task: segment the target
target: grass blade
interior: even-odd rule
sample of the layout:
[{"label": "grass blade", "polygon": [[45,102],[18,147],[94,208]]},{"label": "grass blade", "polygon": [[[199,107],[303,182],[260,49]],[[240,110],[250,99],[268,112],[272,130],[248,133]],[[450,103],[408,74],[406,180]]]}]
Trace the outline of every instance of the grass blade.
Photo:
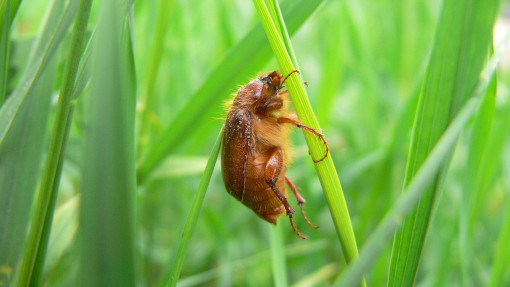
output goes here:
[{"label": "grass blade", "polygon": [[58,207],[55,212],[54,218],[54,222],[52,226],[52,231],[50,236],[46,260],[43,273],[44,283],[48,283],[48,278],[46,277],[65,255],[68,250],[75,247],[75,239],[78,226],[78,220],[79,206],[81,199],[81,195],[77,194]]},{"label": "grass blade", "polygon": [[20,107],[30,91],[40,79],[41,75],[54,55],[57,49],[67,33],[68,29],[72,23],[78,6],[78,1],[65,1],[54,0],[50,6],[49,12],[46,16],[45,21],[35,43],[19,85],[1,107],[0,112],[0,144],[2,144],[6,134],[10,128],[15,117],[16,117]]},{"label": "grass blade", "polygon": [[437,143],[433,148],[415,175],[404,189],[404,191],[376,228],[361,250],[359,258],[353,261],[344,272],[340,278],[335,282],[335,286],[355,286],[360,281],[362,276],[370,267],[378,257],[395,231],[404,219],[405,216],[412,211],[419,202],[422,197],[428,192],[428,187],[432,184],[432,180],[448,159],[448,155],[453,148],[459,136],[466,124],[479,109],[480,99],[485,92],[494,73],[504,47],[503,47],[491,59],[481,75],[472,98],[468,100],[452,121]]},{"label": "grass blade", "polygon": [[280,224],[275,226],[271,226],[270,236],[271,242],[271,262],[272,262],[274,286],[281,287],[288,286],[286,260],[284,240],[282,229],[283,224]]},{"label": "grass blade", "polygon": [[[266,0],[271,3],[268,7],[272,17],[275,24],[278,29],[278,33],[284,44],[289,54],[292,63],[297,70],[300,70],[298,62],[293,49],[291,40],[286,27],[285,23],[279,4],[277,0]],[[299,72],[298,76],[302,81],[302,76]]]},{"label": "grass blade", "polygon": [[[35,56],[29,57],[22,79],[30,79],[30,88],[26,87],[28,81],[23,80],[11,96],[0,109],[0,122],[8,124],[0,125],[3,134],[0,138],[0,152],[2,160],[0,162],[0,183],[4,192],[1,193],[1,208],[4,212],[1,217],[0,226],[2,230],[9,230],[9,232],[2,232],[0,239],[0,266],[4,266],[11,274],[18,263],[21,250],[22,250],[35,187],[36,187],[40,161],[43,151],[43,146],[39,143],[44,142],[46,126],[50,109],[50,101],[53,88],[56,62],[51,58],[63,37],[74,16],[73,12],[76,5],[66,5],[61,1],[54,1],[48,9],[37,39],[33,45],[30,54]],[[20,1],[13,1],[10,6],[11,22]],[[8,282],[12,279],[8,273],[4,282]],[[12,104],[21,99],[26,101],[18,101],[16,106]],[[38,82],[29,76],[36,76]],[[45,54],[44,61],[41,59]],[[38,61],[33,59],[39,57]],[[10,131],[11,127],[16,129]],[[38,72],[33,74],[33,70]]]},{"label": "grass blade", "polygon": [[[337,232],[338,237],[342,246],[346,259],[349,262],[357,257],[358,252],[355,238],[346,203],[337,173],[332,160],[330,153],[323,161],[315,164],[316,169],[324,191]],[[279,35],[275,26],[272,21],[266,6],[262,0],[254,0],[254,2],[272,48],[280,66],[282,74],[286,75],[295,69],[293,65],[282,40]],[[297,75],[294,73],[286,82],[294,105],[299,118],[302,123],[316,130],[321,130],[309,103],[307,95],[302,83]],[[324,146],[319,138],[308,133],[304,133],[312,158],[321,158],[326,151]]]},{"label": "grass blade", "polygon": [[83,172],[79,238],[81,246],[81,270],[82,282],[87,286],[135,286],[134,249],[134,200],[136,188],[135,171],[135,161],[134,128],[136,96],[133,83],[134,68],[130,57],[131,53],[130,33],[129,29],[122,31],[125,24],[125,4],[123,0],[101,1],[100,13],[97,26],[97,41],[94,46],[93,59],[93,77],[90,84],[90,94],[86,97],[85,110],[86,129],[85,134]]},{"label": "grass blade", "polygon": [[164,42],[169,19],[168,15],[173,7],[173,0],[160,0],[158,4],[159,6],[159,12],[157,16],[156,28],[152,45],[152,51],[150,56],[148,72],[146,93],[144,101],[143,110],[141,114],[139,138],[138,149],[139,147],[139,154],[143,154],[143,147],[149,142],[150,132],[149,134],[150,119],[154,106],[155,90],[158,77],[159,68],[161,63],[164,47]]},{"label": "grass blade", "polygon": [[[1,19],[0,17],[0,63],[0,107],[1,107],[5,99],[7,88],[7,75],[9,63],[9,56],[10,34],[10,26],[8,13],[10,8],[10,0],[5,1],[5,9]],[[1,8],[0,12],[2,12]]]},{"label": "grass blade", "polygon": [[[478,176],[476,181],[477,187],[481,190],[477,190],[473,197],[470,208],[471,213],[469,219],[468,224],[473,225],[480,216],[488,200],[486,191],[491,189],[490,187],[500,170],[501,165],[506,157],[504,155],[504,151],[507,147],[507,142],[510,131],[510,105],[507,101],[501,108],[496,110],[495,118],[491,128],[489,138],[486,144],[485,152],[480,164],[483,171],[483,175]],[[510,205],[507,192],[506,215],[503,221],[502,225],[494,252],[491,276],[487,286],[494,287],[508,285],[510,260],[510,250],[508,244],[510,240]],[[508,176],[504,176],[501,178],[508,178]],[[508,191],[508,180],[506,186]],[[470,228],[474,229],[474,225]]]},{"label": "grass blade", "polygon": [[10,129],[0,147],[0,230],[9,232],[0,232],[0,280],[8,286],[12,285],[12,276],[22,256],[30,215],[30,210],[37,184],[44,147],[41,143],[45,142],[48,119],[51,107],[51,99],[56,71],[56,63],[54,59],[41,76],[41,81],[37,83],[27,96],[26,100],[20,108],[17,116],[14,120]]},{"label": "grass blade", "polygon": [[182,267],[182,266],[189,242],[194,231],[202,205],[214,168],[220,149],[223,134],[223,130],[221,130],[217,138],[206,166],[196,194],[195,194],[192,205],[183,228],[181,240],[179,242],[177,251],[174,257],[173,264],[167,266],[171,267],[164,272],[158,286],[176,286]]},{"label": "grass blade", "polygon": [[381,252],[392,235],[402,221],[404,216],[416,205],[427,189],[438,170],[443,163],[446,156],[451,150],[464,126],[476,109],[477,103],[474,99],[469,101],[443,136],[438,143],[422,166],[405,189],[406,192],[402,194],[381,222],[362,248],[359,258],[350,264],[336,283],[335,286],[356,286],[361,279],[362,274],[367,271]]},{"label": "grass blade", "polygon": [[0,5],[0,30],[4,29],[1,25],[5,25],[3,24],[7,22],[10,27],[15,17],[19,7],[21,3],[21,0],[12,0],[8,1],[3,1]]},{"label": "grass blade", "polygon": [[[491,129],[489,138],[486,149],[488,152],[484,153],[483,157],[480,164],[482,166],[483,174],[477,176],[476,182],[477,186],[480,190],[476,190],[474,194],[471,203],[468,224],[473,225],[480,216],[487,201],[487,195],[486,190],[488,190],[499,168],[501,159],[502,159],[505,147],[505,137],[509,134],[510,128],[508,124],[510,120],[510,107],[507,103],[500,111],[497,111],[497,116],[492,128]],[[474,228],[472,225],[468,228]]]},{"label": "grass blade", "polygon": [[[257,73],[272,56],[270,47],[267,43],[263,29],[261,25],[257,25],[229,53],[221,63],[212,71],[210,75],[168,126],[162,133],[161,137],[153,142],[148,148],[149,153],[142,160],[139,166],[138,173],[139,184],[143,182],[152,170],[171,152],[185,141],[181,140],[188,134],[188,127],[195,122],[209,121],[214,117],[221,117],[223,109],[222,103],[229,98],[237,85]],[[290,35],[294,34],[298,29],[313,13],[324,0],[314,1],[301,0],[296,2],[288,1],[285,15]]]},{"label": "grass blade", "polygon": [[[451,0],[444,2],[436,34],[436,38],[428,68],[427,74],[416,114],[406,171],[404,186],[407,186],[426,158],[448,125],[450,121],[472,93],[488,51],[492,28],[494,23],[498,5],[497,1],[473,1]],[[408,286],[413,285],[416,275],[433,208],[448,166],[447,160],[431,186],[421,199],[416,210],[410,213],[395,236],[391,259],[388,286]]]},{"label": "grass blade", "polygon": [[470,271],[472,259],[471,250],[471,242],[473,227],[476,220],[473,216],[473,199],[479,197],[478,193],[485,193],[486,189],[482,190],[480,185],[486,175],[486,168],[482,164],[487,152],[487,145],[494,115],[496,100],[496,95],[497,79],[495,74],[492,80],[482,102],[480,111],[474,122],[472,134],[470,140],[470,145],[463,185],[462,202],[462,206],[459,211],[460,212],[459,221],[459,245],[461,258],[460,262],[462,275],[462,282],[463,286],[469,286],[470,282],[474,282],[470,275]]},{"label": "grass blade", "polygon": [[510,270],[510,247],[508,243],[510,240],[510,200],[506,207],[506,215],[502,227],[498,241],[490,281],[488,286],[493,287],[501,286],[505,286],[509,283],[508,274]]},{"label": "grass blade", "polygon": [[62,169],[66,145],[71,125],[73,109],[72,102],[72,94],[78,67],[81,58],[81,54],[89,17],[92,1],[90,0],[81,0],[79,6],[70,50],[62,88],[60,92],[56,118],[54,124],[50,147],[46,160],[45,168],[38,195],[38,199],[30,228],[29,236],[18,283],[18,286],[30,286],[39,284],[39,278],[43,268],[52,224]]}]

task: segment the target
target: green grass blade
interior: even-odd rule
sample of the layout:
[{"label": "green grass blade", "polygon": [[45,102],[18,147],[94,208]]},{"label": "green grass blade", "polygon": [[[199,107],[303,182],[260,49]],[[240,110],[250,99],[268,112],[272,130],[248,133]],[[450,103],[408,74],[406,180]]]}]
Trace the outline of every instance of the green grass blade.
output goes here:
[{"label": "green grass blade", "polygon": [[78,1],[66,1],[54,0],[45,19],[40,32],[32,50],[25,70],[18,86],[2,106],[0,110],[0,144],[2,144],[6,134],[18,112],[21,105],[30,91],[40,79],[41,75],[54,55],[57,49],[67,33],[68,29],[71,25],[78,7]]},{"label": "green grass blade", "polygon": [[[0,127],[3,133],[0,139],[0,152],[2,156],[0,183],[5,192],[1,193],[2,210],[6,211],[1,218],[0,227],[10,232],[3,232],[0,241],[2,247],[0,251],[1,265],[12,273],[13,268],[17,265],[23,245],[35,187],[37,183],[38,169],[43,151],[40,143],[44,142],[46,126],[50,109],[50,101],[53,88],[56,61],[52,60],[52,56],[62,39],[74,16],[73,12],[77,5],[66,5],[60,1],[54,1],[49,8],[37,38],[31,50],[31,56],[26,66],[21,83],[0,110],[0,122],[8,123]],[[19,1],[11,3],[11,15],[13,18]],[[21,97],[27,102],[19,101],[17,106],[11,105]],[[6,283],[12,278],[8,274]],[[8,133],[10,127],[16,128]],[[13,116],[20,116],[19,121]],[[39,60],[34,60],[38,54]],[[36,74],[38,81],[34,81]],[[37,71],[34,75],[33,71]]]},{"label": "green grass blade", "polygon": [[10,0],[6,0],[5,3],[6,7],[2,18],[0,18],[0,35],[0,97],[0,107],[1,107],[5,99],[7,88],[7,77],[9,58],[10,34],[10,30],[9,19],[8,15],[10,7]]},{"label": "green grass blade", "polygon": [[360,252],[359,258],[353,261],[344,272],[340,278],[335,282],[335,286],[355,286],[360,281],[362,276],[372,265],[378,257],[395,231],[404,220],[404,217],[412,211],[429,189],[428,188],[432,183],[432,179],[436,177],[437,173],[448,159],[448,155],[454,147],[458,137],[467,123],[480,108],[480,99],[485,92],[494,73],[498,62],[504,49],[502,48],[491,59],[481,75],[472,98],[468,100],[452,121],[446,130],[440,137],[437,143],[433,148],[415,175],[404,189],[404,191],[391,208],[364,245]]},{"label": "green grass blade", "polygon": [[[0,5],[0,30],[4,29],[3,28],[2,25],[7,22],[10,27],[12,23],[13,22],[17,12],[22,0],[11,0],[9,1],[3,1]],[[7,18],[6,15],[10,15]],[[9,2],[11,3],[6,3]]]},{"label": "green grass blade", "polygon": [[47,248],[59,186],[67,140],[69,133],[72,120],[73,107],[72,102],[72,94],[79,63],[81,58],[81,54],[91,8],[92,0],[81,0],[74,28],[72,41],[65,73],[63,84],[60,92],[56,116],[54,124],[50,147],[47,157],[43,176],[38,195],[37,201],[30,228],[27,246],[24,256],[22,267],[18,281],[18,286],[31,286],[39,284],[39,278],[43,268],[46,254]]},{"label": "green grass blade", "polygon": [[213,148],[201,179],[197,192],[194,197],[193,202],[188,215],[183,229],[181,238],[179,242],[177,251],[174,257],[172,265],[168,265],[169,269],[167,269],[159,282],[158,286],[176,286],[181,271],[188,245],[194,231],[202,206],[203,201],[212,175],[217,158],[219,154],[223,135],[223,129],[219,133]]},{"label": "green grass blade", "polygon": [[152,51],[150,56],[147,80],[146,93],[144,101],[143,110],[141,114],[140,124],[139,141],[138,146],[139,150],[139,154],[143,154],[143,148],[149,141],[148,137],[150,136],[149,129],[150,123],[150,119],[154,109],[155,89],[158,78],[158,74],[163,54],[165,37],[168,27],[169,18],[168,15],[173,8],[173,0],[159,0],[158,7],[159,12],[157,16],[156,27],[152,44]]},{"label": "green grass blade", "polygon": [[[472,236],[477,234],[475,231],[475,224],[479,223],[484,211],[487,209],[487,204],[490,199],[491,192],[491,187],[498,177],[500,168],[504,158],[504,152],[508,142],[508,137],[510,130],[510,125],[507,124],[510,122],[510,106],[507,101],[502,107],[496,109],[494,119],[490,131],[483,156],[480,160],[480,174],[477,174],[474,182],[475,186],[475,190],[472,196],[469,208],[468,227],[472,232]],[[473,251],[473,246],[469,246]]]},{"label": "green grass blade", "polygon": [[[88,39],[87,43],[81,57],[78,70],[76,77],[75,85],[73,87],[72,98],[77,99],[88,85],[90,81],[90,72],[89,74],[90,66],[90,61],[89,61],[96,38],[95,36],[96,34],[94,29],[91,34],[91,35]],[[126,2],[128,8],[126,12],[129,13],[130,6],[131,8],[134,1],[128,0]]]},{"label": "green grass blade", "polygon": [[0,147],[0,208],[1,212],[0,221],[0,230],[5,231],[0,233],[0,271],[0,280],[8,286],[12,285],[12,277],[22,257],[29,220],[32,203],[37,185],[44,147],[41,143],[45,142],[47,125],[51,107],[51,100],[56,71],[56,61],[52,60],[41,77],[41,81],[37,83],[27,96],[26,100],[20,108],[18,114]]},{"label": "green grass blade", "polygon": [[[481,190],[476,190],[471,203],[468,224],[473,225],[478,222],[483,210],[487,208],[487,204],[489,197],[488,191],[500,172],[501,164],[505,160],[504,151],[508,146],[508,137],[510,134],[510,104],[506,102],[501,108],[496,109],[495,117],[490,132],[489,138],[486,144],[485,152],[480,164],[482,168],[483,174],[478,176],[476,181],[477,187]],[[510,259],[509,248],[508,243],[510,239],[510,205],[508,201],[508,191],[507,193],[506,214],[497,240],[497,244],[493,250],[494,253],[491,276],[488,286],[494,287],[497,286],[508,286]],[[495,242],[496,237],[492,237],[490,240]],[[508,190],[508,182],[506,182],[506,190]],[[470,227],[473,231],[475,226]],[[468,246],[472,250],[474,247]]]},{"label": "green grass blade", "polygon": [[[480,184],[484,177],[484,168],[482,163],[487,154],[495,151],[491,150],[488,150],[487,147],[490,135],[492,132],[492,124],[495,112],[497,88],[497,76],[494,75],[484,99],[481,110],[474,122],[472,134],[470,140],[470,150],[468,156],[466,167],[466,176],[464,180],[464,184],[465,194],[464,199],[467,200],[463,203],[469,208],[462,209],[468,213],[464,213],[466,222],[468,235],[472,230],[475,222],[473,206],[473,199],[481,196],[477,193],[484,193],[480,188]],[[504,141],[504,138],[499,139]]]},{"label": "green grass blade", "polygon": [[510,241],[510,201],[508,201],[506,208],[506,215],[502,227],[498,240],[494,262],[492,267],[492,271],[490,281],[488,286],[492,287],[505,286],[509,284],[510,280],[508,275],[510,271],[510,245],[508,244]]},{"label": "green grass blade", "polygon": [[[444,2],[436,34],[436,38],[428,68],[427,74],[416,114],[406,171],[404,186],[408,184],[416,173],[439,138],[459,109],[472,93],[488,51],[492,28],[494,23],[498,5],[497,1],[474,1],[450,0]],[[424,243],[437,196],[447,169],[449,160],[447,160],[428,191],[421,199],[417,209],[410,213],[395,236],[391,259],[388,286],[411,286],[415,280]]]},{"label": "green grass blade", "polygon": [[[340,182],[333,163],[331,153],[322,161],[315,164],[316,169],[324,191],[337,232],[338,237],[342,246],[346,260],[349,262],[357,257],[358,252],[355,237],[347,207]],[[267,8],[262,0],[253,0],[274,53],[284,75],[288,74],[294,70],[291,60],[274,24],[273,24]],[[286,82],[293,103],[300,121],[304,124],[316,130],[321,130],[309,103],[307,94],[298,76],[294,73]],[[304,133],[312,158],[321,158],[325,152],[325,147],[321,140],[315,136],[305,132]]]},{"label": "green grass blade", "polygon": [[81,186],[82,196],[79,237],[81,248],[81,259],[80,270],[81,282],[86,286],[135,286],[134,243],[134,203],[136,187],[135,172],[135,162],[134,127],[136,94],[132,83],[134,74],[130,48],[130,29],[123,31],[125,14],[125,1],[101,1],[100,13],[97,26],[97,38],[92,56],[92,76],[89,93],[85,99],[85,113],[86,129],[84,135],[83,178]]},{"label": "green grass blade", "polygon": [[[90,61],[89,61],[96,39],[96,30],[94,29],[91,34],[87,42],[87,44],[82,54],[74,87],[73,88],[73,94],[72,98],[77,99],[88,85],[90,81],[90,72],[89,74],[90,66]],[[125,0],[126,5],[126,15],[130,15],[129,14],[133,5],[134,0]],[[134,60],[132,59],[131,61],[134,67]],[[135,46],[132,43],[131,46]],[[128,56],[131,58],[133,56]]]},{"label": "green grass blade", "polygon": [[[292,63],[297,70],[300,70],[298,62],[293,49],[291,40],[286,27],[285,23],[279,4],[277,0],[269,0],[269,2],[273,2],[268,7],[272,15],[273,21],[278,28],[278,32],[283,41],[287,51],[288,51]],[[302,80],[301,71],[297,76]]]},{"label": "green grass blade", "polygon": [[72,98],[76,100],[80,96],[84,90],[88,85],[90,81],[90,72],[89,74],[90,66],[90,56],[92,52],[92,47],[93,49],[96,34],[94,30],[88,40],[82,55],[78,70],[76,77],[75,85],[74,85]]},{"label": "green grass blade", "polygon": [[[194,123],[204,121],[209,121],[213,118],[223,116],[223,101],[229,99],[236,86],[260,72],[266,62],[270,59],[272,54],[261,25],[257,25],[229,53],[221,63],[212,71],[210,75],[162,133],[161,137],[153,142],[148,148],[149,154],[142,160],[138,170],[139,182],[143,182],[152,170],[171,152],[184,142],[182,139],[188,137],[188,127]],[[301,0],[296,2],[287,0],[284,11],[288,11],[284,15],[287,20],[287,25],[290,35],[294,34],[299,28],[313,13],[324,0],[314,1]]]},{"label": "green grass blade", "polygon": [[486,150],[487,145],[494,115],[496,102],[496,96],[497,78],[495,74],[492,80],[482,102],[480,111],[475,119],[471,136],[469,151],[463,183],[462,206],[459,211],[460,212],[459,221],[459,244],[461,260],[460,261],[462,276],[462,282],[463,286],[469,286],[474,279],[470,277],[472,257],[471,250],[473,228],[476,218],[472,217],[473,199],[479,197],[478,193],[485,193],[486,189],[482,190],[480,184],[487,175],[486,173],[487,169],[482,164],[487,152],[495,152]]},{"label": "green grass blade", "polygon": [[273,278],[274,286],[281,287],[288,286],[287,274],[286,259],[284,240],[282,229],[282,224],[274,226],[271,226],[270,236],[271,246],[271,258],[273,273]]},{"label": "green grass blade", "polygon": [[[339,81],[342,77],[341,71],[338,67],[342,66],[342,53],[338,52],[342,50],[342,43],[339,36],[342,28],[341,25],[333,25],[324,33],[328,33],[323,36],[327,39],[326,43],[321,45],[322,55],[319,56],[321,71],[321,76],[315,102],[315,111],[319,121],[326,131],[330,126],[336,93],[340,85]],[[339,16],[334,15],[323,19],[322,23],[326,24]]]},{"label": "green grass blade", "polygon": [[81,195],[77,194],[58,207],[55,212],[51,235],[50,236],[45,266],[44,267],[43,277],[45,278],[45,283],[48,282],[47,275],[59,262],[66,254],[67,251],[75,247],[74,243],[78,226],[78,220],[79,206],[81,199]]},{"label": "green grass blade", "polygon": [[471,100],[466,105],[462,112],[458,114],[456,119],[445,133],[422,166],[405,189],[406,192],[402,194],[374,231],[361,250],[359,258],[353,261],[343,273],[335,285],[344,287],[349,286],[356,286],[361,279],[361,277],[371,266],[375,261],[403,219],[416,204],[427,190],[427,188],[443,163],[446,156],[451,150],[464,126],[470,118],[470,116],[476,109],[477,105],[476,101]]}]

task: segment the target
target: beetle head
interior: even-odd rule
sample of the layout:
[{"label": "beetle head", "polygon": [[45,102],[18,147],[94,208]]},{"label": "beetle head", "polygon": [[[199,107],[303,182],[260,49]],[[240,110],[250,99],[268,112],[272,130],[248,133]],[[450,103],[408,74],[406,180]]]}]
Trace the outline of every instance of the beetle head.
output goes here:
[{"label": "beetle head", "polygon": [[284,85],[282,84],[283,78],[282,74],[277,71],[266,74],[264,74],[253,80],[240,89],[234,101],[234,105],[254,110],[255,111],[263,111],[269,109],[273,109],[281,107],[282,99],[278,97],[278,93]]},{"label": "beetle head", "polygon": [[282,87],[282,83],[283,77],[281,73],[277,71],[274,71],[268,74],[264,74],[258,78],[264,83],[264,87],[266,88],[268,92],[273,92],[278,90]]},{"label": "beetle head", "polygon": [[283,106],[283,101],[281,97],[279,97],[279,92],[283,87],[283,77],[281,73],[277,71],[273,71],[272,73],[262,75],[259,79],[260,79],[263,84],[263,87],[260,96],[260,98],[255,105],[258,110],[263,111],[279,109]]}]

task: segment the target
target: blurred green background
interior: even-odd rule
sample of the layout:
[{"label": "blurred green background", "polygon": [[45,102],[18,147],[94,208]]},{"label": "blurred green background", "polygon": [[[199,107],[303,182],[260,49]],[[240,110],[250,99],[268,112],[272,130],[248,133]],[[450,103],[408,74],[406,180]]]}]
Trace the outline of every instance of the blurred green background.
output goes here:
[{"label": "blurred green background", "polygon": [[[259,21],[252,1],[200,0],[162,0],[158,1],[136,1],[133,8],[133,36],[136,77],[136,157],[137,167],[143,170],[143,181],[138,185],[135,198],[135,249],[137,286],[155,286],[169,266],[208,157],[225,115],[223,102],[242,85],[261,72],[279,68],[266,42],[261,55],[246,51],[246,68],[229,67],[232,48],[249,40],[246,36]],[[292,16],[304,23],[292,36],[292,42],[313,109],[327,137],[332,156],[341,181],[359,248],[363,244],[401,192],[415,111],[433,42],[442,1],[432,0],[370,1],[366,0],[318,1],[302,14],[285,15],[291,9],[297,9],[291,0],[281,2],[287,25],[297,28],[298,24],[290,24]],[[270,251],[270,229],[275,227],[263,221],[228,194],[224,189],[219,162],[214,171],[199,219],[186,256],[178,286],[272,286],[273,282]],[[329,286],[346,264],[323,193],[301,131],[291,133],[294,159],[287,172],[305,198],[307,215],[321,229],[313,231],[300,216],[296,217],[297,227],[310,238],[304,242],[295,235],[286,218],[279,220],[284,239],[288,281],[291,286]],[[476,212],[471,220],[473,227],[470,249],[473,253],[470,276],[472,286],[487,286],[498,249],[498,238],[504,230],[503,223],[510,207],[509,74],[504,61],[499,70],[495,114],[491,130],[487,130],[489,155],[479,175],[482,189],[481,196],[473,200]],[[469,148],[471,123],[457,144],[443,188],[438,197],[416,280],[416,286],[461,286],[461,251],[459,245],[459,226],[468,154],[478,151]],[[53,226],[42,281],[43,286],[72,286],[79,279],[77,233],[83,158],[84,100],[90,92],[88,88],[76,102],[72,127],[68,141]],[[23,0],[12,27],[8,90],[13,90],[17,85],[29,51],[52,0]],[[55,71],[51,105],[54,110],[72,35],[67,34],[58,50],[53,63]],[[368,286],[383,286],[387,283],[391,249],[390,243],[366,277]],[[176,137],[166,149],[164,160],[153,168],[143,169],[144,161],[167,134]],[[99,1],[93,4],[87,36],[98,19]],[[48,150],[53,111],[50,115],[43,150]],[[509,21],[501,14],[498,24],[503,32]]]}]

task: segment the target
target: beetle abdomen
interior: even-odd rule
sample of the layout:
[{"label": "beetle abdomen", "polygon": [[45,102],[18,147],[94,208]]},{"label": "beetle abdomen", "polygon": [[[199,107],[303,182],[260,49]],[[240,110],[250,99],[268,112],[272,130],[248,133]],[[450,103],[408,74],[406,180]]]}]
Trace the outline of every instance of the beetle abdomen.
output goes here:
[{"label": "beetle abdomen", "polygon": [[254,211],[259,217],[271,223],[276,225],[276,221],[281,215],[285,213],[285,207],[281,204],[280,206],[272,210],[268,210],[260,211],[261,212]]},{"label": "beetle abdomen", "polygon": [[[246,188],[243,199],[238,198],[241,202],[256,213],[261,218],[271,223],[276,224],[276,219],[286,211],[281,201],[267,183],[264,177],[264,172],[267,161],[262,164],[253,165],[257,158],[257,156],[254,157],[249,159],[247,166]],[[285,181],[284,177],[280,177],[276,183],[276,185],[280,191],[285,194]],[[284,175],[285,170],[281,171]]]},{"label": "beetle abdomen", "polygon": [[[280,199],[276,196],[274,192],[265,180],[265,170],[268,158],[267,156],[262,153],[256,153],[252,156],[248,157],[245,164],[244,169],[241,173],[244,174],[242,189],[238,185],[232,184],[229,180],[225,180],[225,182],[228,192],[234,197],[256,213],[261,218],[275,225],[278,217],[285,213],[285,209]],[[276,184],[279,190],[286,195],[285,185],[285,181],[284,177],[279,177]],[[281,173],[285,174],[286,170],[282,170]],[[224,174],[224,178],[229,175]]]}]

